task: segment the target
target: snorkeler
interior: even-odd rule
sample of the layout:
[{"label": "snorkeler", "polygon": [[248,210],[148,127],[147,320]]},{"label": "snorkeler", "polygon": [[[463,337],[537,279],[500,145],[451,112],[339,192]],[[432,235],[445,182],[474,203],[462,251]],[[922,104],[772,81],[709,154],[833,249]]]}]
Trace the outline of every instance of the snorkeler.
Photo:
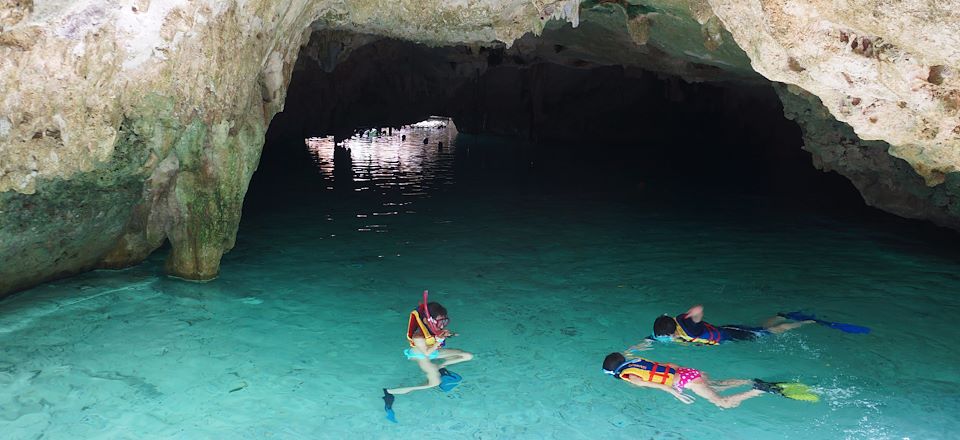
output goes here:
[{"label": "snorkeler", "polygon": [[[445,368],[450,365],[468,361],[474,358],[472,354],[461,350],[445,348],[445,339],[458,335],[447,330],[449,320],[446,309],[437,302],[427,302],[428,292],[424,291],[422,303],[414,310],[410,312],[406,336],[410,346],[404,352],[408,360],[414,360],[425,374],[427,381],[424,385],[400,388],[384,389],[385,410],[387,411],[387,418],[395,422],[392,405],[396,395],[405,394],[410,392],[439,386],[444,391],[449,391],[459,384],[461,377]],[[443,360],[439,365],[432,362],[433,358]]]},{"label": "snorkeler", "polygon": [[[667,392],[685,404],[691,404],[695,398],[683,393],[686,388],[721,408],[733,408],[739,406],[745,400],[767,393],[778,394],[791,399],[815,402],[819,400],[818,396],[810,392],[807,386],[799,383],[781,382],[767,382],[759,380],[734,379],[721,381],[711,381],[701,372],[695,369],[682,367],[672,364],[663,364],[641,358],[627,360],[623,353],[614,352],[606,356],[603,363],[603,371],[608,374],[637,386],[657,389]],[[722,397],[718,392],[728,389],[751,384],[753,389],[740,393]]]},{"label": "snorkeler", "polygon": [[767,320],[762,327],[754,327],[738,325],[731,325],[715,326],[703,321],[703,305],[695,305],[686,312],[675,317],[664,315],[657,318],[654,323],[652,339],[663,342],[675,342],[692,343],[700,345],[715,345],[727,341],[754,340],[761,336],[782,333],[816,321],[810,320],[787,322],[787,318],[780,316],[776,316]]}]

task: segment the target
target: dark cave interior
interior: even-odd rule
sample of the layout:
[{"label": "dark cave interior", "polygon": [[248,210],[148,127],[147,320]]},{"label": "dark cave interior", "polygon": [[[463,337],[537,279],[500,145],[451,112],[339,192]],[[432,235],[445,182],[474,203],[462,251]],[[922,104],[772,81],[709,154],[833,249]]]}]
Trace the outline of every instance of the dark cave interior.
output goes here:
[{"label": "dark cave interior", "polygon": [[577,60],[564,64],[509,55],[502,50],[461,46],[433,48],[406,41],[375,39],[356,48],[336,63],[309,51],[322,43],[315,41],[305,47],[293,74],[284,111],[275,117],[268,132],[259,168],[251,184],[251,193],[270,192],[285,179],[308,179],[316,173],[303,146],[305,137],[322,136],[348,137],[364,128],[402,126],[436,115],[450,116],[463,136],[496,136],[511,139],[539,167],[553,169],[554,176],[563,176],[575,162],[579,175],[615,176],[656,186],[658,181],[689,190],[725,188],[752,194],[764,194],[793,203],[827,205],[856,210],[865,209],[860,196],[844,177],[816,170],[802,147],[801,128],[783,116],[780,101],[770,84],[743,81],[693,82],[628,66],[597,65]]}]

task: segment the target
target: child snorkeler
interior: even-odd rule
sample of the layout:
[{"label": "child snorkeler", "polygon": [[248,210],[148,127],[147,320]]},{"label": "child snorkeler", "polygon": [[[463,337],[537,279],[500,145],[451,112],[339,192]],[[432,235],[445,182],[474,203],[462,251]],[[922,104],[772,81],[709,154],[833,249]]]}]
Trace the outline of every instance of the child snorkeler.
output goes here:
[{"label": "child snorkeler", "polygon": [[[778,394],[793,399],[815,402],[820,399],[809,391],[805,384],[785,382],[779,383],[756,380],[735,379],[720,381],[711,381],[700,371],[671,364],[663,364],[641,358],[627,360],[623,353],[614,352],[605,357],[602,368],[605,373],[640,387],[653,388],[667,392],[685,404],[691,404],[694,398],[682,393],[686,388],[720,408],[733,408],[739,406],[745,400],[761,395],[766,392]],[[753,389],[733,395],[722,396],[717,392],[744,385],[752,385]]]},{"label": "child snorkeler", "polygon": [[686,312],[675,317],[664,315],[657,318],[654,323],[653,330],[653,340],[665,342],[677,342],[692,343],[700,345],[716,345],[722,342],[744,340],[753,340],[765,335],[782,333],[816,321],[809,320],[790,322],[781,316],[776,316],[767,320],[762,327],[754,327],[738,325],[731,325],[715,326],[703,321],[703,305],[695,305]]},{"label": "child snorkeler", "polygon": [[[410,312],[406,336],[410,346],[404,352],[408,360],[414,360],[426,376],[427,382],[423,385],[383,390],[387,419],[396,422],[392,409],[392,404],[396,395],[406,394],[410,392],[440,386],[445,392],[458,385],[461,379],[459,375],[449,371],[445,367],[473,359],[473,354],[461,350],[445,348],[445,339],[458,335],[451,332],[447,327],[449,320],[446,309],[437,302],[427,302],[428,292],[424,290],[423,301],[415,310]],[[443,360],[439,365],[432,362],[433,358]]]}]

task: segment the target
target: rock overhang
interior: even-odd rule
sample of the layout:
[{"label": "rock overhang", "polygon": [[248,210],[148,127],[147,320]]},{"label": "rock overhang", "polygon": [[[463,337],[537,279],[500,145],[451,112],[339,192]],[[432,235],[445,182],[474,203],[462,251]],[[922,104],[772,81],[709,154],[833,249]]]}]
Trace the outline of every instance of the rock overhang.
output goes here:
[{"label": "rock overhang", "polygon": [[[118,267],[138,262],[165,240],[172,242],[171,272],[189,278],[215,277],[220,256],[232,247],[247,182],[256,166],[266,125],[282,108],[295,60],[311,32],[336,30],[417,41],[432,45],[463,44],[497,46],[552,63],[579,59],[589,63],[632,65],[694,81],[728,80],[781,82],[786,114],[799,119],[819,167],[849,174],[871,203],[896,213],[958,227],[953,179],[960,156],[959,2],[860,0],[841,7],[825,0],[710,0],[522,1],[516,0],[287,1],[85,0],[63,1],[4,0],[0,23],[0,193],[6,194],[0,211],[23,205],[47,207],[37,212],[61,212],[108,201],[87,196],[92,190],[127,194],[109,219],[76,220],[67,229],[81,233],[91,254],[78,258],[35,255],[30,261],[38,273],[23,278],[15,263],[0,271],[0,292],[20,288],[35,282],[97,266]],[[51,236],[68,232],[56,229],[10,238],[50,219],[6,216],[0,222],[0,240],[6,241],[4,258],[19,255],[32,243],[51,243]],[[850,151],[871,142],[893,163],[867,171],[879,161],[856,161]],[[819,132],[837,122],[851,129],[843,142]],[[63,194],[42,194],[45,188],[57,187]],[[105,234],[87,233],[111,223]],[[552,45],[563,45],[564,55],[551,50]],[[552,43],[529,36],[545,34]]]}]

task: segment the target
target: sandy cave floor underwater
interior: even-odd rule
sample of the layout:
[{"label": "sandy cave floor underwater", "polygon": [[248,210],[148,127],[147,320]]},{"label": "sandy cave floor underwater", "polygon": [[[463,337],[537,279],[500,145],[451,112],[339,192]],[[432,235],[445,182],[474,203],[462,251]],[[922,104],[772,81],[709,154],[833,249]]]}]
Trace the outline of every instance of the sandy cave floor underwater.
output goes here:
[{"label": "sandy cave floor underwater", "polygon": [[[421,435],[451,438],[648,438],[947,439],[960,429],[960,359],[950,335],[960,308],[960,253],[899,221],[860,221],[853,217],[772,207],[762,196],[684,192],[687,203],[672,197],[648,197],[629,185],[578,185],[575,165],[560,184],[549,176],[530,177],[525,158],[503,143],[410,128],[406,143],[394,137],[349,141],[350,151],[336,150],[328,140],[310,144],[315,177],[281,204],[268,189],[253,189],[235,249],[224,257],[219,279],[200,285],[163,276],[163,251],[131,270],[94,272],[39,286],[0,302],[0,430],[4,439],[151,438],[398,438]],[[645,357],[701,369],[713,377],[802,381],[813,386],[823,399],[817,405],[764,394],[732,410],[719,410],[702,399],[686,406],[665,393],[634,388],[600,373],[602,358],[647,336],[656,315],[678,312],[702,302],[710,322],[756,324],[777,311],[806,309],[828,318],[872,327],[871,335],[848,334],[813,325],[782,336],[712,348],[659,345]],[[425,288],[450,310],[451,328],[462,334],[448,344],[475,353],[475,361],[451,367],[465,379],[454,391],[426,390],[396,398],[397,425],[384,420],[380,389],[421,383],[419,368],[403,358],[405,319]]]}]

